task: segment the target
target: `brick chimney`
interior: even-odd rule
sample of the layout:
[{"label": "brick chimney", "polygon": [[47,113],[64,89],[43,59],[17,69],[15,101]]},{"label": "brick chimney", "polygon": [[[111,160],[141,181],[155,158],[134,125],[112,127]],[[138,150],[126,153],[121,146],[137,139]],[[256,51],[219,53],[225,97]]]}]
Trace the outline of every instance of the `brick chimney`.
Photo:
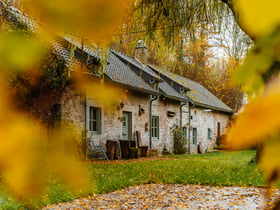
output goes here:
[{"label": "brick chimney", "polygon": [[148,65],[148,51],[143,40],[139,39],[139,42],[138,40],[137,45],[135,51],[135,58],[139,60],[141,62],[146,66]]}]

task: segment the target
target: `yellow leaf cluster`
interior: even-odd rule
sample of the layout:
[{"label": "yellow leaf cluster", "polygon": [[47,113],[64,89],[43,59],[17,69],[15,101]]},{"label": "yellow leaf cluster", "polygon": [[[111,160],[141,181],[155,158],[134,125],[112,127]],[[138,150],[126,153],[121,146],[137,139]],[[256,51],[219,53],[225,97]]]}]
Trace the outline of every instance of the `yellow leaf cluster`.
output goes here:
[{"label": "yellow leaf cluster", "polygon": [[279,129],[280,129],[280,117],[279,113],[280,101],[280,79],[268,88],[265,95],[256,99],[254,102],[250,103],[243,113],[242,112],[236,120],[233,127],[230,130],[228,134],[228,143],[235,148],[238,147],[243,147],[247,145],[253,145],[260,141],[264,141],[265,138]]},{"label": "yellow leaf cluster", "polygon": [[280,175],[280,159],[279,155],[280,147],[280,137],[279,135],[275,135],[272,140],[267,143],[264,148],[262,153],[261,162],[261,166],[263,170],[264,170],[266,175],[267,181],[270,184],[275,184]]},{"label": "yellow leaf cluster", "polygon": [[229,131],[227,140],[229,145],[233,148],[242,148],[258,144],[263,146],[263,152],[261,155],[261,165],[265,172],[268,184],[276,183],[280,176],[280,160],[279,156],[280,148],[280,140],[279,136],[280,124],[280,117],[279,113],[280,103],[280,79],[277,73],[279,70],[278,62],[279,64],[280,29],[280,15],[279,11],[280,7],[280,2],[277,0],[270,0],[266,1],[258,0],[234,0],[234,10],[238,15],[238,19],[241,26],[255,41],[255,45],[246,58],[243,64],[238,70],[235,76],[237,81],[243,83],[246,91],[251,97],[251,102],[246,108],[238,117]]},{"label": "yellow leaf cluster", "polygon": [[252,37],[258,37],[263,36],[270,33],[275,27],[279,26],[280,22],[280,15],[279,11],[280,7],[280,2],[277,0],[269,0],[265,1],[261,0],[234,0],[234,5],[239,17],[240,23],[251,36]]},{"label": "yellow leaf cluster", "polygon": [[[15,32],[6,32],[14,30],[5,26],[4,32],[0,34],[0,61],[1,65],[0,78],[0,114],[0,168],[3,178],[5,184],[9,190],[19,197],[26,197],[37,195],[45,186],[45,179],[48,174],[57,174],[78,190],[86,181],[87,172],[77,157],[77,147],[81,140],[81,134],[71,125],[61,125],[59,129],[52,131],[52,135],[47,137],[48,130],[39,122],[34,122],[28,114],[20,112],[12,106],[13,103],[9,97],[9,88],[5,84],[5,79],[1,79],[3,75],[6,76],[13,72],[22,71],[34,71],[42,61],[47,53],[50,35],[70,33],[95,42],[99,44],[112,38],[113,32],[117,30],[124,14],[127,4],[134,1],[129,0],[30,0],[21,0],[20,9],[28,14],[28,16],[21,16],[25,21],[18,21],[25,26]],[[123,92],[117,88],[108,86],[103,83],[97,83],[84,79],[78,80],[78,86],[98,101],[108,107],[112,107],[119,104],[121,96]],[[35,19],[40,29],[38,34],[31,34],[31,32],[22,28],[26,27],[26,17]]]},{"label": "yellow leaf cluster", "polygon": [[0,34],[0,61],[2,70],[11,70],[20,71],[32,68],[34,65],[38,64],[41,60],[46,54],[47,50],[47,46],[43,44],[41,40],[37,36],[33,35],[33,36],[18,32],[13,32],[15,33]]},{"label": "yellow leaf cluster", "polygon": [[93,80],[79,73],[81,71],[78,71],[73,75],[76,81],[77,87],[84,93],[85,93],[92,98],[101,104],[105,107],[109,109],[113,109],[117,107],[119,105],[123,91],[122,89],[104,82],[104,80]]},{"label": "yellow leaf cluster", "polygon": [[61,33],[69,32],[77,34],[83,37],[94,39],[95,41],[104,40],[111,38],[114,31],[118,29],[128,3],[132,2],[132,0],[78,0],[23,0],[22,8],[29,14],[39,20],[49,30],[53,32],[63,32]]},{"label": "yellow leaf cluster", "polygon": [[87,172],[85,168],[78,158],[77,152],[77,140],[74,130],[69,127],[62,127],[57,131],[55,131],[51,137],[47,138],[47,132],[46,128],[40,125],[40,123],[33,120],[28,116],[16,110],[13,106],[13,104],[9,97],[9,93],[5,85],[5,81],[1,78],[0,87],[0,145],[0,168],[3,181],[9,191],[20,198],[27,198],[38,195],[45,187],[47,181],[46,177],[50,174],[54,173],[60,176],[72,186],[80,190],[87,179]]}]

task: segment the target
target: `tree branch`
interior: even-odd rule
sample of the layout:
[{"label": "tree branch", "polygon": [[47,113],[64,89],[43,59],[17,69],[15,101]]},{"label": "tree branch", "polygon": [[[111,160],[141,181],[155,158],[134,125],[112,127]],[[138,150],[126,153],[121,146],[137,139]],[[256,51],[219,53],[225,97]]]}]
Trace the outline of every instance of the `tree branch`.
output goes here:
[{"label": "tree branch", "polygon": [[164,5],[163,0],[159,0],[163,8],[163,13],[165,16],[169,16],[169,14]]},{"label": "tree branch", "polygon": [[255,37],[251,34],[249,34],[247,30],[243,27],[239,20],[239,16],[237,11],[234,8],[234,4],[233,6],[232,0],[219,0],[224,3],[229,7],[233,14],[233,16],[234,16],[237,23],[243,32],[244,31],[255,43],[256,38],[257,37]]}]

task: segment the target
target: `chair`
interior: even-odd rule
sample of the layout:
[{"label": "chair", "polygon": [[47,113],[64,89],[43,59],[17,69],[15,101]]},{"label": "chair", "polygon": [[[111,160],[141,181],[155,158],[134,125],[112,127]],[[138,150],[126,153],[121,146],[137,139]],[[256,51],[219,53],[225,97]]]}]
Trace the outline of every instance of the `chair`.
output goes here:
[{"label": "chair", "polygon": [[142,157],[146,157],[147,156],[148,146],[143,146],[142,144],[141,135],[140,131],[136,131],[136,135],[137,145],[139,149],[140,147],[141,154],[140,156]]},{"label": "chair", "polygon": [[96,145],[94,144],[94,140],[91,136],[90,141],[90,145],[92,146],[95,153],[99,153],[103,155],[104,156],[106,160],[110,160],[109,159],[103,146],[101,145]]}]

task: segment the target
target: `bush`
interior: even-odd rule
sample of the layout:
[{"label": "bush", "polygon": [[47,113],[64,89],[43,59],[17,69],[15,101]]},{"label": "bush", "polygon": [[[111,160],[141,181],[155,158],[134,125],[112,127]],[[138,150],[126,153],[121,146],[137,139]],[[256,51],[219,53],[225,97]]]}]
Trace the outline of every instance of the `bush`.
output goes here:
[{"label": "bush", "polygon": [[187,148],[185,147],[186,143],[186,137],[183,131],[177,126],[174,128],[173,128],[174,144],[174,153],[177,154],[185,154],[187,152]]}]

